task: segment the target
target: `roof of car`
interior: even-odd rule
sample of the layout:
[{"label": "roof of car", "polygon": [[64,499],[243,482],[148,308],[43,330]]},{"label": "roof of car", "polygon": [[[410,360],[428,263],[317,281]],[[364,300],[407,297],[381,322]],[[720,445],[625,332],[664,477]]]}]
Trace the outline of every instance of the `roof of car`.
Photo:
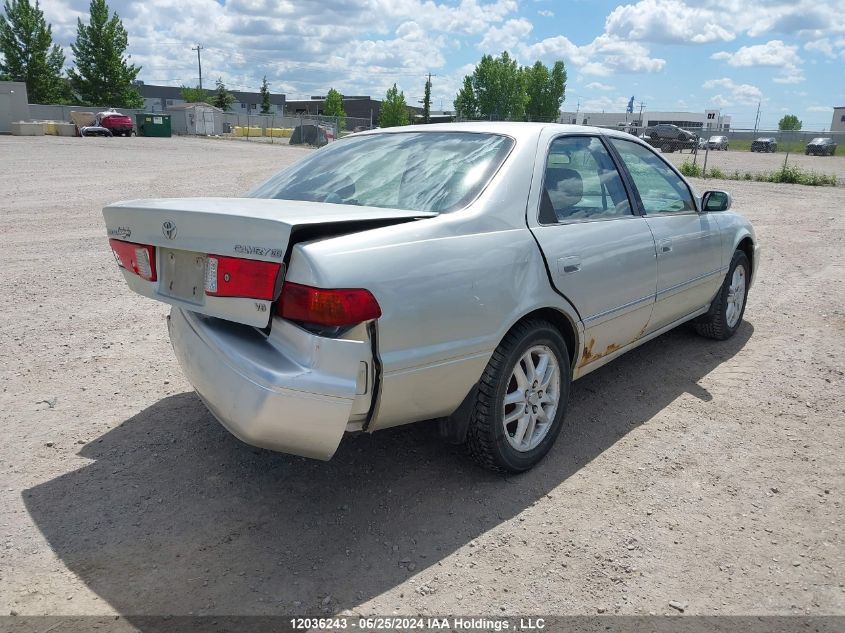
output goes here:
[{"label": "roof of car", "polygon": [[531,138],[535,138],[543,129],[554,128],[562,134],[574,134],[597,133],[624,138],[636,138],[621,130],[578,125],[540,122],[513,122],[475,121],[473,122],[459,122],[413,125],[389,128],[381,128],[357,133],[361,134],[415,132],[462,132],[503,134],[514,137],[518,140]]}]

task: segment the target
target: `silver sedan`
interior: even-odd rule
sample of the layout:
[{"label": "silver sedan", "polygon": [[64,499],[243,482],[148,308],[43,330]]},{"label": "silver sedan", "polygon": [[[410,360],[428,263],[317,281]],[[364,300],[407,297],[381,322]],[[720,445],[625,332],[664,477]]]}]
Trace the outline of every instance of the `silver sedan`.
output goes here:
[{"label": "silver sedan", "polygon": [[173,305],[168,322],[173,348],[185,374],[211,412],[237,437],[256,446],[329,460],[346,432],[372,432],[406,423],[436,419],[445,438],[468,445],[470,453],[482,466],[513,473],[530,469],[548,452],[561,428],[572,382],[666,331],[690,320],[704,337],[727,339],[740,327],[750,286],[758,267],[759,245],[749,221],[731,210],[731,195],[721,191],[695,192],[678,171],[645,143],[621,132],[566,125],[519,123],[469,123],[402,127],[356,134],[322,148],[239,198],[138,200],[111,204],[103,212],[113,252],[129,286],[141,295]]}]

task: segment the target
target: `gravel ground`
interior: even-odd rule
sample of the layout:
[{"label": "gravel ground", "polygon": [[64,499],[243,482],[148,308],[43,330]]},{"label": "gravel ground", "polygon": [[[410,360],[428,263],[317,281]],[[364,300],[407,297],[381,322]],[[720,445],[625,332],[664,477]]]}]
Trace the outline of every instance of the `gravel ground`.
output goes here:
[{"label": "gravel ground", "polygon": [[129,293],[107,247],[100,210],[105,203],[133,196],[234,195],[307,152],[296,148],[195,139],[84,139],[0,137],[0,379],[0,478],[0,614],[220,614],[333,613],[516,614],[673,613],[672,600],[691,614],[845,614],[843,515],[845,422],[845,295],[845,189],[709,181],[734,192],[735,204],[753,220],[766,251],[757,284],[751,291],[745,324],[730,342],[712,342],[681,328],[635,350],[575,384],[567,425],[550,455],[536,470],[505,479],[476,468],[457,450],[440,444],[420,425],[345,439],[335,458],[327,464],[250,448],[229,435],[204,409],[179,371],[166,336],[164,306]]}]

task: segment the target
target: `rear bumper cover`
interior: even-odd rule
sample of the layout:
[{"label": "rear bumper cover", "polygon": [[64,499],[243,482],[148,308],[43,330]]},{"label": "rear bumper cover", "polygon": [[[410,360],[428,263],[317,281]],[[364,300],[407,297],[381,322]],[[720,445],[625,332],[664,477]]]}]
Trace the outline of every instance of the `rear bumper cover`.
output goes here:
[{"label": "rear bumper cover", "polygon": [[174,308],[167,322],[174,351],[185,375],[214,416],[233,434],[246,443],[282,452],[325,460],[332,457],[345,431],[356,404],[356,391],[361,391],[360,378],[362,366],[369,359],[369,346],[365,342],[317,337],[293,325],[277,321],[269,338],[252,328]]}]

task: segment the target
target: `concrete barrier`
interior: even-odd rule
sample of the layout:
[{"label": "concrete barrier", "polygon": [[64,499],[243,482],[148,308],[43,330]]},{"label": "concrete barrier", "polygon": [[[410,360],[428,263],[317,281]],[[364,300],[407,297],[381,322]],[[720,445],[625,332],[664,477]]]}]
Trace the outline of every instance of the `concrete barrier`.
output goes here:
[{"label": "concrete barrier", "polygon": [[71,137],[76,136],[76,126],[72,123],[60,122],[55,123],[56,136]]},{"label": "concrete barrier", "polygon": [[293,128],[266,128],[267,136],[274,137],[290,138],[293,132]]},{"label": "concrete barrier", "polygon": [[235,126],[233,130],[236,136],[245,137],[247,136],[252,137],[256,137],[263,136],[263,130],[261,127],[257,127]]},{"label": "concrete barrier", "polygon": [[45,132],[45,124],[40,122],[12,122],[11,127],[12,135],[19,136],[43,136]]}]

